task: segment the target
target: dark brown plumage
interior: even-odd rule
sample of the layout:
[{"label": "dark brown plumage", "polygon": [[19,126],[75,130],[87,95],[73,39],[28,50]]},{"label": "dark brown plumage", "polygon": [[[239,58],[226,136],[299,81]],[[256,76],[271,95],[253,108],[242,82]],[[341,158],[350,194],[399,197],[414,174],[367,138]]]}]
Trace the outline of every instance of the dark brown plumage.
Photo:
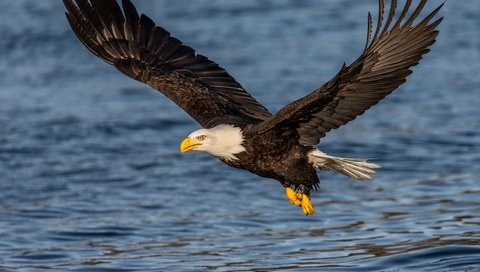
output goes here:
[{"label": "dark brown plumage", "polygon": [[116,0],[76,0],[77,6],[70,0],[63,0],[68,11],[67,18],[76,35],[89,50],[104,61],[115,66],[118,70],[130,77],[147,84],[158,90],[168,97],[193,117],[203,126],[208,127],[212,126],[212,120],[221,116],[232,116],[241,117],[251,121],[262,121],[271,116],[268,110],[247,93],[225,70],[204,56],[196,54],[192,48],[184,45],[165,30],[154,23],[151,19],[144,15],[139,16],[131,1],[123,1],[124,16]]},{"label": "dark brown plumage", "polygon": [[[344,65],[335,77],[308,95],[285,106],[273,115],[253,97],[221,67],[179,41],[145,15],[139,15],[130,0],[122,0],[122,9],[115,0],[64,0],[67,11],[66,16],[73,30],[82,43],[94,54],[129,77],[147,84],[167,96],[211,132],[227,135],[236,135],[236,127],[240,136],[237,144],[228,147],[237,152],[230,154],[217,150],[209,152],[231,166],[246,169],[261,176],[279,180],[287,189],[287,196],[295,205],[301,205],[307,215],[314,211],[310,203],[303,203],[308,197],[310,190],[318,185],[319,181],[314,169],[334,170],[356,179],[370,179],[378,166],[361,159],[340,158],[326,155],[314,147],[327,132],[353,120],[400,86],[411,73],[410,68],[416,65],[434,42],[438,32],[436,28],[443,18],[431,22],[443,4],[434,10],[419,22],[415,23],[427,1],[420,0],[416,8],[407,16],[413,0],[407,0],[399,16],[396,16],[397,0],[392,0],[388,14],[384,19],[385,1],[379,0],[378,22],[374,34],[372,30],[372,15],[368,14],[368,33],[365,49],[361,56],[349,66]],[[202,143],[189,141],[190,146],[182,144],[182,150],[192,150]],[[300,192],[299,196],[288,190],[291,186]],[[203,141],[207,135],[200,135],[197,141]]]},{"label": "dark brown plumage", "polygon": [[433,44],[438,33],[436,28],[443,18],[441,18],[432,23],[428,23],[439,11],[443,4],[436,9],[418,24],[414,26],[413,23],[426,3],[426,0],[422,0],[406,22],[402,23],[412,1],[408,0],[395,24],[390,27],[395,15],[396,0],[392,0],[391,7],[385,26],[382,28],[384,9],[384,1],[380,0],[379,19],[375,33],[371,41],[372,25],[372,18],[369,12],[367,45],[362,55],[348,67],[343,66],[334,78],[308,95],[284,107],[271,118],[261,125],[260,132],[294,123],[301,137],[299,142],[306,145],[316,145],[327,132],[351,121],[392,92],[399,86],[406,81],[406,77],[411,74],[411,67],[417,65],[423,55],[429,51],[428,47]]}]

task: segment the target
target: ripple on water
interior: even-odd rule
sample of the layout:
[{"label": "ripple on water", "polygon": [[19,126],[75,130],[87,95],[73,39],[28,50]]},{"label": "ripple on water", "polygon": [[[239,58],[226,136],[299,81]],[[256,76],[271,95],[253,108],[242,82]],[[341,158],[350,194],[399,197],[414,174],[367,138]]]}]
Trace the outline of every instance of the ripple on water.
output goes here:
[{"label": "ripple on water", "polygon": [[68,239],[74,241],[80,241],[101,238],[112,239],[116,239],[117,237],[121,237],[133,235],[138,229],[134,228],[115,226],[100,226],[102,227],[80,229],[67,231],[68,230],[60,231],[51,231],[50,234],[53,239]]},{"label": "ripple on water", "polygon": [[455,269],[461,269],[461,271],[478,271],[479,267],[480,253],[480,248],[472,246],[455,246],[445,245],[445,246],[421,249],[412,252],[408,252],[392,256],[388,256],[375,261],[371,268],[376,267],[380,269],[387,267],[395,267],[407,271],[458,271]]}]

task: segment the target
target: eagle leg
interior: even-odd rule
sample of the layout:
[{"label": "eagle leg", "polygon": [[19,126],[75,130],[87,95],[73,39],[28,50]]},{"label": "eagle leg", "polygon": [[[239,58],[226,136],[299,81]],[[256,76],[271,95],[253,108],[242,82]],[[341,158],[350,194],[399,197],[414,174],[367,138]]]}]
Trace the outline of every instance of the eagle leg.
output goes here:
[{"label": "eagle leg", "polygon": [[314,213],[314,209],[308,193],[308,189],[302,186],[300,186],[300,192],[297,192],[290,187],[291,186],[286,186],[285,189],[285,194],[292,204],[301,207],[305,215],[310,215]]}]

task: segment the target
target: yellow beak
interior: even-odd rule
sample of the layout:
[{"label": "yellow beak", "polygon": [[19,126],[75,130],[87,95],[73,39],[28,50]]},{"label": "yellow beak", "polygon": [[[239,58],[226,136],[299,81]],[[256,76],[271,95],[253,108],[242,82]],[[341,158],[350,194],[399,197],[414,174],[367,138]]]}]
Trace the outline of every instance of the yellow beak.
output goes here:
[{"label": "yellow beak", "polygon": [[181,143],[180,147],[180,151],[183,153],[193,150],[196,146],[200,146],[202,144],[197,142],[196,142],[189,137],[186,137]]}]

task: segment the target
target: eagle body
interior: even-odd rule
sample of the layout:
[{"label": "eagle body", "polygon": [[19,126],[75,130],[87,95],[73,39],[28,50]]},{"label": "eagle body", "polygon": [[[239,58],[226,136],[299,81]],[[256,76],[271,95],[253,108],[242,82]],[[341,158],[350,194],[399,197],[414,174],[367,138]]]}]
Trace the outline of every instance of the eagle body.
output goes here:
[{"label": "eagle body", "polygon": [[[245,140],[242,144],[246,150],[237,154],[238,160],[221,160],[230,166],[247,170],[262,177],[278,180],[284,187],[291,186],[306,192],[316,187],[319,183],[319,179],[313,166],[309,161],[308,153],[315,149],[310,146],[306,146],[299,144],[298,138],[298,133],[292,130],[272,130],[262,134],[258,133],[258,129],[255,125],[251,125],[242,130]],[[262,152],[257,151],[262,150]]]},{"label": "eagle body", "polygon": [[397,10],[398,0],[392,0],[386,13],[385,0],[379,0],[379,9],[376,28],[369,12],[366,44],[362,54],[350,65],[344,64],[334,77],[307,95],[286,105],[277,112],[272,113],[246,91],[225,69],[180,41],[145,15],[139,15],[131,0],[122,0],[121,5],[115,0],[63,0],[67,10],[66,17],[74,33],[90,52],[129,77],[146,84],[165,95],[198,122],[202,128],[194,131],[181,142],[180,149],[182,153],[194,150],[206,152],[233,167],[247,170],[259,176],[278,180],[285,188],[285,194],[292,204],[301,207],[306,216],[314,212],[309,193],[320,185],[317,170],[335,171],[357,180],[370,180],[379,166],[364,159],[335,157],[321,152],[316,146],[327,133],[353,120],[403,84],[411,73],[411,67],[416,66],[435,41],[442,18],[434,20],[442,5],[419,19],[428,0],[418,0],[416,7],[412,8],[412,0],[407,0],[401,9]]}]

